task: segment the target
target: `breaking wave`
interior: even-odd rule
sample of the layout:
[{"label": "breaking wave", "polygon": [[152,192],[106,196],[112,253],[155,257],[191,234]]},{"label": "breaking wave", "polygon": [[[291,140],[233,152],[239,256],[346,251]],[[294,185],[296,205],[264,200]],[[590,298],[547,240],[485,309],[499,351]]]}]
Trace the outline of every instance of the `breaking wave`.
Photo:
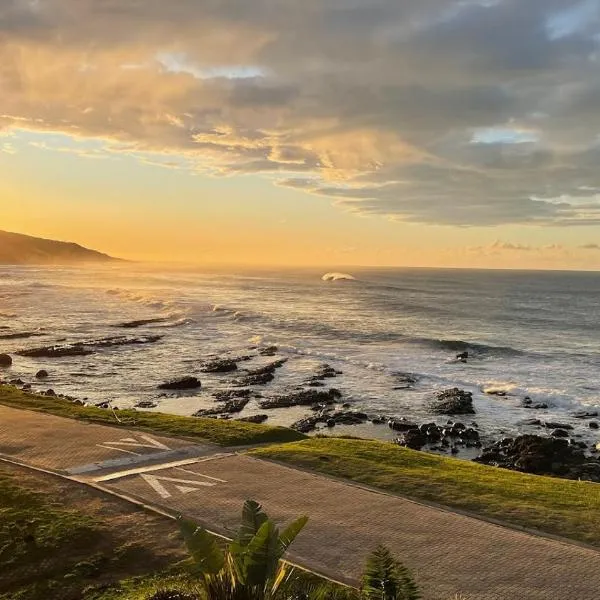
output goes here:
[{"label": "breaking wave", "polygon": [[337,281],[356,281],[355,277],[347,273],[335,272],[330,272],[323,275],[321,279],[324,281],[334,282]]}]

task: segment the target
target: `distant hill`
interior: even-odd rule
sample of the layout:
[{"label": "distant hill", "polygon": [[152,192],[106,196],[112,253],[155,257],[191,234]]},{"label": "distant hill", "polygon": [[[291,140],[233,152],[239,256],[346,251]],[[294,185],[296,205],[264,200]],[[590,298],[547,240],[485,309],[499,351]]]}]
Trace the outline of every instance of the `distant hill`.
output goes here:
[{"label": "distant hill", "polygon": [[0,264],[31,265],[37,264],[52,265],[82,263],[98,263],[116,261],[120,260],[102,253],[88,249],[77,244],[44,239],[10,232],[0,231]]}]

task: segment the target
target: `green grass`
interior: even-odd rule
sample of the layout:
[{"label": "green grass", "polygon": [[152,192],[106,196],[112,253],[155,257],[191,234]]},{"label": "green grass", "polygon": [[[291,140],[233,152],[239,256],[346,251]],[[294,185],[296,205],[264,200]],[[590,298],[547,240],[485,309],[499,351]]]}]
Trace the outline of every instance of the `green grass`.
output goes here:
[{"label": "green grass", "polygon": [[17,484],[12,478],[1,475],[0,480],[0,565],[0,600],[34,600],[54,597],[78,599],[81,588],[93,582],[100,570],[109,569],[124,556],[124,549],[106,552],[107,542],[106,535],[92,518],[84,514],[62,508],[49,502],[46,495],[35,493]]},{"label": "green grass", "polygon": [[305,441],[253,450],[253,455],[287,463],[385,490],[418,500],[428,501],[464,510],[508,523],[600,546],[600,484],[529,475],[411,450],[383,442],[351,439],[314,438]]},{"label": "green grass", "polygon": [[117,422],[112,411],[93,407],[84,407],[62,399],[30,394],[12,387],[0,385],[0,404],[16,408],[41,412],[63,417],[83,420],[89,422],[114,426],[133,427],[167,435],[201,439],[223,446],[236,446],[297,441],[306,437],[298,432],[284,427],[273,427],[237,421],[178,416],[155,412],[121,410],[117,412],[121,423]]}]

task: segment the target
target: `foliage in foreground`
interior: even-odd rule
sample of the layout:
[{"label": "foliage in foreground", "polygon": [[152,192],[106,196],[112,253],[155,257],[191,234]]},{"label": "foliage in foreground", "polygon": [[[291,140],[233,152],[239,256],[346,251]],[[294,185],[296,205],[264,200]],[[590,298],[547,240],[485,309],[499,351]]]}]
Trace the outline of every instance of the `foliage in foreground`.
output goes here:
[{"label": "foliage in foreground", "polygon": [[[199,598],[207,600],[418,600],[421,595],[407,568],[403,565],[384,547],[379,547],[368,559],[360,590],[331,583],[291,566],[283,560],[288,549],[307,522],[307,517],[299,517],[282,532],[255,501],[247,500],[242,509],[242,522],[236,538],[222,549],[214,536],[188,519],[179,518],[180,527],[194,563],[200,586]],[[189,600],[183,595],[177,599],[177,590],[164,590],[153,595],[149,600]]]},{"label": "foliage in foreground", "polygon": [[127,410],[118,411],[119,420],[116,419],[112,411],[98,408],[81,406],[59,398],[42,396],[27,393],[10,386],[0,385],[0,404],[15,408],[29,410],[106,425],[138,428],[167,435],[197,438],[225,446],[235,446],[268,443],[283,443],[305,439],[304,435],[291,429],[243,422],[232,420],[227,420],[180,416],[154,412]]}]

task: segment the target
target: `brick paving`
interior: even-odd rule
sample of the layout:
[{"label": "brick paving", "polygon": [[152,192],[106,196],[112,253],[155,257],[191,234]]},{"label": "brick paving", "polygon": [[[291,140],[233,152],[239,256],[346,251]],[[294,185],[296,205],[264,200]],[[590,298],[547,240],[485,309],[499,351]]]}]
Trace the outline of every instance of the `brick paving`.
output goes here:
[{"label": "brick paving", "polygon": [[[186,514],[216,532],[229,535],[237,528],[242,501],[252,498],[262,503],[269,515],[278,521],[286,522],[302,514],[310,516],[309,523],[294,545],[291,560],[337,579],[354,581],[359,575],[366,556],[379,542],[387,545],[410,567],[423,589],[425,600],[449,600],[460,592],[470,600],[600,600],[600,552],[579,546],[532,535],[389,495],[365,489],[244,455],[217,455],[218,449],[207,449],[204,456],[178,463],[170,458],[166,463],[91,472],[83,476],[108,490],[133,496],[142,501]],[[98,450],[89,448],[95,440],[137,439],[138,433],[82,424],[57,418],[0,408],[0,453],[9,454],[12,447],[19,459],[63,469],[86,463],[98,456]],[[151,436],[172,449],[175,440]],[[6,410],[12,411],[12,425],[5,426]],[[65,456],[60,450],[62,442],[69,453]]]}]

